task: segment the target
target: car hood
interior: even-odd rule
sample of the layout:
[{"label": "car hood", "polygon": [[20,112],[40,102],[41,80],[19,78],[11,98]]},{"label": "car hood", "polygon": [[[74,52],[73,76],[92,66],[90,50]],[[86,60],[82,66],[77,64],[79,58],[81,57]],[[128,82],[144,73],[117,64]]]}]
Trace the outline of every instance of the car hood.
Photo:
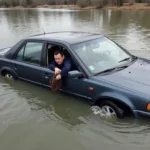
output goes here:
[{"label": "car hood", "polygon": [[150,60],[142,59],[138,58],[133,64],[126,68],[120,71],[117,71],[117,72],[102,76],[101,75],[95,76],[99,79],[102,79],[126,88],[134,90],[140,92],[144,94],[150,95]]}]

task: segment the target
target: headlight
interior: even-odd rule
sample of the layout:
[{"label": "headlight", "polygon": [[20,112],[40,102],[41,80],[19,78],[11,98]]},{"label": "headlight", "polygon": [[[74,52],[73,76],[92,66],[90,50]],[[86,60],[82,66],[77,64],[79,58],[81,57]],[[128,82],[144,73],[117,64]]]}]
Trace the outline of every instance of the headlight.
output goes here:
[{"label": "headlight", "polygon": [[150,111],[150,103],[148,103],[147,106],[147,110]]}]

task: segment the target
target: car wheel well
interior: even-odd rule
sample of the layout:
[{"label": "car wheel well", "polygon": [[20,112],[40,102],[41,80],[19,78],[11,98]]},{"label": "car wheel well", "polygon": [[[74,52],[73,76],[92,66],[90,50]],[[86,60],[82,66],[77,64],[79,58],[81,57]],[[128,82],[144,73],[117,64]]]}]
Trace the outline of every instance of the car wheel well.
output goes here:
[{"label": "car wheel well", "polygon": [[124,110],[124,115],[127,116],[133,116],[134,114],[130,107],[125,104],[124,103],[119,101],[119,100],[112,98],[104,98],[97,100],[95,103],[96,106],[100,106],[104,101],[110,101],[117,105],[118,107]]},{"label": "car wheel well", "polygon": [[5,76],[6,73],[10,73],[10,71],[6,70],[2,70],[1,73],[2,76]]},{"label": "car wheel well", "polygon": [[9,78],[12,77],[13,79],[17,79],[17,75],[15,74],[16,73],[10,70],[5,69],[1,71],[1,76],[5,77],[7,75],[5,74],[10,74]]}]

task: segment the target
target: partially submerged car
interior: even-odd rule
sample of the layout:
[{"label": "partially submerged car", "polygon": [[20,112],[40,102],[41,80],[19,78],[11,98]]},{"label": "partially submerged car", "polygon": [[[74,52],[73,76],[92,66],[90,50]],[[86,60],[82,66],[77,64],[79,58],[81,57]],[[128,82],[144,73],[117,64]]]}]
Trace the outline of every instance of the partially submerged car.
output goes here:
[{"label": "partially submerged car", "polygon": [[22,40],[12,47],[3,49],[0,52],[0,72],[2,76],[17,79],[19,79],[30,82],[45,86],[50,88],[49,82],[54,72],[49,69],[49,65],[53,59],[53,47],[57,46],[65,53],[65,57],[67,57],[72,60],[77,69],[69,71],[68,77],[65,81],[65,84],[60,90],[70,94],[79,96],[87,99],[90,104],[99,106],[105,114],[109,116],[114,115],[120,118],[124,117],[128,114],[132,114],[136,117],[150,117],[150,60],[145,59],[136,57],[123,48],[119,45],[108,38],[102,35],[92,33],[74,32],[57,32],[47,34],[32,36]]}]

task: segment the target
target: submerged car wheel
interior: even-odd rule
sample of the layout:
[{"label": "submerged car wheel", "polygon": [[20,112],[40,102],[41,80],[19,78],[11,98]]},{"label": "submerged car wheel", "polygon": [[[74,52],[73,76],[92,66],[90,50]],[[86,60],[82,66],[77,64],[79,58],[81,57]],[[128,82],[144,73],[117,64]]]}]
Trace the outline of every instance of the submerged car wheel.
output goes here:
[{"label": "submerged car wheel", "polygon": [[119,108],[116,104],[110,101],[104,101],[104,102],[100,104],[101,109],[103,114],[107,117],[113,117],[114,116],[119,118],[123,118],[124,117],[124,113],[123,109]]},{"label": "submerged car wheel", "polygon": [[4,72],[3,75],[4,77],[10,79],[14,79],[13,75],[9,72]]}]

